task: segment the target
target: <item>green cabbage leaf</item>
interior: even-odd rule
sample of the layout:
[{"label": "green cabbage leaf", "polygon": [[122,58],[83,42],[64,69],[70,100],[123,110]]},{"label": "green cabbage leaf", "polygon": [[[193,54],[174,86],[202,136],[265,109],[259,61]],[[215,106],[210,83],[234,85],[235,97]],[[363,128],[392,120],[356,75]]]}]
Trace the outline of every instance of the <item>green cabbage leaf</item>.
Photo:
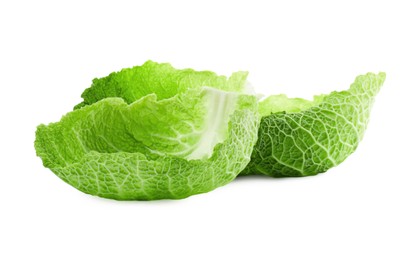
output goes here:
[{"label": "green cabbage leaf", "polygon": [[259,110],[262,117],[257,141],[252,154],[250,163],[240,175],[261,174],[277,177],[315,175],[326,171],[342,162],[355,151],[365,132],[369,119],[370,113],[375,97],[379,91],[385,79],[385,73],[374,74],[370,73],[358,77],[347,91],[333,92],[328,95],[317,96],[311,101],[298,98],[289,98],[284,95],[271,96],[259,103]]},{"label": "green cabbage leaf", "polygon": [[124,200],[180,199],[196,194],[207,192],[230,182],[242,171],[249,162],[251,153],[256,141],[259,124],[259,116],[257,110],[257,98],[247,91],[246,82],[247,72],[237,72],[227,78],[208,71],[196,71],[189,69],[177,70],[170,65],[148,61],[144,65],[122,70],[103,78],[94,79],[91,87],[85,90],[82,96],[84,101],[76,106],[74,110],[62,117],[59,122],[38,126],[36,133],[35,148],[45,167],[49,168],[61,179],[83,192],[101,197]]}]

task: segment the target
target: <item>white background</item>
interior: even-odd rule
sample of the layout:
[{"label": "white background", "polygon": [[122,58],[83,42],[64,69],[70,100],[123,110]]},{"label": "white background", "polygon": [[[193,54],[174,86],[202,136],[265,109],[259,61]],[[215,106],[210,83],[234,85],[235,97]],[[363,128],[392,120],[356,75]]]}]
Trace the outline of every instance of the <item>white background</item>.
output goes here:
[{"label": "white background", "polygon": [[[0,113],[1,117],[0,140],[0,259],[353,259],[418,259],[418,215],[417,210],[418,188],[417,152],[418,50],[418,8],[410,1],[256,1],[80,1],[0,1]],[[310,97],[315,94],[346,89],[359,73],[386,71],[387,79],[376,101],[368,130],[357,151],[339,166],[315,177],[279,179],[256,177],[239,178],[230,184],[209,193],[178,201],[118,202],[85,195],[66,184],[42,165],[33,148],[34,132],[38,124],[56,121],[81,100],[80,95],[94,77],[100,77],[123,68],[141,64],[149,59],[161,62],[170,62],[177,68],[189,67],[200,70],[210,70],[227,75],[238,70],[250,70],[249,80],[264,94],[285,93],[293,97]]]}]

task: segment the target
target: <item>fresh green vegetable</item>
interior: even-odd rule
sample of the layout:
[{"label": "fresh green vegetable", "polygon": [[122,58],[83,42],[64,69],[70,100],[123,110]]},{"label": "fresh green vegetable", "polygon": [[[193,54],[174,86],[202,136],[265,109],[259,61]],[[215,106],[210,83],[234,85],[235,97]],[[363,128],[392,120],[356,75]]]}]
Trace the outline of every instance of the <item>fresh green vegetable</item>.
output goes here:
[{"label": "fresh green vegetable", "polygon": [[355,151],[365,132],[374,99],[385,79],[385,73],[363,75],[358,77],[348,90],[314,97],[312,101],[280,95],[272,96],[257,104],[255,95],[248,92],[245,72],[238,72],[227,78],[208,71],[178,70],[168,65],[148,61],[144,65],[122,70],[103,78],[94,79],[91,87],[85,90],[82,96],[84,100],[58,122],[39,126],[36,132],[35,149],[45,165],[66,182],[85,193],[113,199],[127,200],[177,199],[210,191],[231,181],[238,175],[263,174],[275,177],[315,175],[339,164]]},{"label": "fresh green vegetable", "polygon": [[291,99],[283,95],[272,96],[259,103],[259,110],[262,117],[257,142],[251,157],[251,161],[241,175],[256,174],[263,174],[275,177],[315,175],[324,172],[345,160],[356,148],[364,135],[375,96],[379,91],[385,79],[385,73],[374,74],[371,73],[357,77],[348,91],[334,92],[328,95],[316,96],[313,101],[309,101],[301,99]]},{"label": "fresh green vegetable", "polygon": [[234,73],[229,79],[208,71],[180,70],[175,69],[168,64],[160,64],[150,61],[141,66],[126,69],[103,78],[93,80],[93,85],[82,94],[84,100],[58,122],[47,125],[40,125],[36,132],[35,147],[45,166],[49,168],[61,179],[85,193],[113,199],[126,200],[177,199],[210,191],[231,181],[242,171],[249,162],[252,149],[256,141],[259,122],[256,97],[246,93],[246,72]]}]

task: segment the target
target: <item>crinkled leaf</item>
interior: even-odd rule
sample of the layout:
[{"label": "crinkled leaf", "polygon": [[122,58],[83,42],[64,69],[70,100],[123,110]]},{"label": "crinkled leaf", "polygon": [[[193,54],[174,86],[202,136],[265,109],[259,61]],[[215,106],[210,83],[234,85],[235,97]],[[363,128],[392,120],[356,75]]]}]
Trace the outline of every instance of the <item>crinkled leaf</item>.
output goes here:
[{"label": "crinkled leaf", "polygon": [[277,177],[314,175],[325,171],[339,164],[355,151],[365,132],[373,102],[385,79],[385,73],[374,74],[370,73],[358,77],[348,90],[319,96],[312,101],[297,99],[290,99],[283,95],[273,96],[260,103],[260,112],[262,116],[257,142],[251,157],[251,162],[241,174],[263,174]]},{"label": "crinkled leaf", "polygon": [[36,133],[35,147],[45,166],[49,168],[62,179],[83,192],[104,197],[125,200],[176,199],[212,190],[233,180],[249,161],[252,148],[256,140],[259,120],[255,96],[243,94],[246,73],[237,73],[228,79],[210,72],[196,72],[192,70],[176,70],[167,64],[148,62],[141,67],[123,70],[102,79],[96,79],[91,87],[82,95],[86,101],[75,110],[64,116],[60,122],[39,126]]}]

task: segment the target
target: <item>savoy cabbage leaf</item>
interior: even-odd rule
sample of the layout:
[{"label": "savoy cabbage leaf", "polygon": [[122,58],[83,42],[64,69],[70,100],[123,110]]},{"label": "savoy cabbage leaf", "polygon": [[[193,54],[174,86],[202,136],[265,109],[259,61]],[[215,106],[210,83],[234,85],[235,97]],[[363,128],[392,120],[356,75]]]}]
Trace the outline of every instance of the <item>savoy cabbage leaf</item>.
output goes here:
[{"label": "savoy cabbage leaf", "polygon": [[349,155],[355,151],[365,132],[369,118],[370,112],[376,95],[379,91],[385,79],[385,73],[374,74],[369,73],[357,77],[355,81],[347,91],[333,92],[328,95],[316,96],[313,101],[304,100],[299,98],[288,98],[284,95],[272,96],[259,103],[259,110],[262,117],[258,135],[258,139],[253,151],[250,162],[241,175],[262,174],[277,177],[315,175],[326,171],[344,161]]},{"label": "savoy cabbage leaf", "polygon": [[144,65],[122,70],[106,77],[93,80],[93,85],[82,94],[84,100],[58,122],[39,126],[36,132],[35,148],[44,165],[49,168],[61,179],[83,192],[103,197],[121,200],[177,199],[200,193],[207,192],[232,181],[248,164],[253,147],[256,141],[259,122],[256,96],[246,94],[246,72],[238,72],[227,78],[208,71],[178,70],[169,65],[148,61]]}]

